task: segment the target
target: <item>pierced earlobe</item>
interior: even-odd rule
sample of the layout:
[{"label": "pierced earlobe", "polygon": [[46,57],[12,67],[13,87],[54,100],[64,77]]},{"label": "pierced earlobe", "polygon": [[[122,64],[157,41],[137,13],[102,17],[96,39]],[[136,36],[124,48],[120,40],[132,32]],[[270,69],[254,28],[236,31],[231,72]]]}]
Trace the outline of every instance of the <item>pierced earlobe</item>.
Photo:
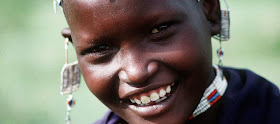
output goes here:
[{"label": "pierced earlobe", "polygon": [[211,30],[211,36],[214,36],[220,33],[221,27],[219,23],[221,22],[218,22],[208,21],[209,26]]},{"label": "pierced earlobe", "polygon": [[61,33],[64,38],[68,38],[70,42],[72,42],[71,31],[69,28],[65,28],[61,30]]}]

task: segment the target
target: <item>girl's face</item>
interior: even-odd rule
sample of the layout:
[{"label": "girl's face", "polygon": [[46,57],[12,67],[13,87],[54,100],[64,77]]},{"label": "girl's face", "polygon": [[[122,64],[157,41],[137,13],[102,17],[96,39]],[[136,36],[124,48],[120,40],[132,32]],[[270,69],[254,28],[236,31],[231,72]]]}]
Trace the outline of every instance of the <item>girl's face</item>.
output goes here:
[{"label": "girl's face", "polygon": [[[210,81],[213,75],[211,60],[211,28],[204,14],[205,11],[199,6],[203,6],[195,0],[65,0],[63,6],[66,17],[71,30],[71,34],[78,58],[79,64],[86,83],[91,92],[113,111],[129,123],[182,123],[186,121],[196,107],[207,85]],[[138,102],[133,104],[130,99]],[[169,85],[171,90],[169,92]]]}]

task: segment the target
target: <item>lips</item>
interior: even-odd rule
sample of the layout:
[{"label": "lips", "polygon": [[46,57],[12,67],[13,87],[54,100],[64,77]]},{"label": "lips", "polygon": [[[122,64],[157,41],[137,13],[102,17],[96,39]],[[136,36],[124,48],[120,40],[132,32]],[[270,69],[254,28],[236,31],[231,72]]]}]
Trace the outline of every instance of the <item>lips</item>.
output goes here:
[{"label": "lips", "polygon": [[174,104],[177,98],[177,91],[178,93],[180,83],[178,82],[174,82],[176,83],[171,83],[168,85],[166,85],[144,92],[129,96],[126,101],[127,104],[130,109],[136,114],[143,117],[151,117],[159,115],[168,111]]},{"label": "lips", "polygon": [[154,90],[149,91],[144,93],[139,94],[129,97],[130,104],[132,104],[136,106],[145,106],[154,105],[168,98],[170,94],[173,89],[175,83],[173,83],[173,84],[161,87]]}]

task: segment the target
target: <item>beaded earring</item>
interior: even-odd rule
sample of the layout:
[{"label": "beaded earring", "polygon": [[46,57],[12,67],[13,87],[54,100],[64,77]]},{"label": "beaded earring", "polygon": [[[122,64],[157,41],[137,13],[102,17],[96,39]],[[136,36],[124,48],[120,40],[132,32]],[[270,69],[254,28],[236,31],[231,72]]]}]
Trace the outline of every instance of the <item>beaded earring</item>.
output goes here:
[{"label": "beaded earring", "polygon": [[68,52],[69,40],[67,37],[65,40],[65,63],[62,69],[61,76],[61,95],[64,95],[69,94],[69,95],[66,102],[67,107],[66,120],[65,118],[66,124],[70,124],[71,119],[70,118],[70,112],[72,108],[73,105],[75,105],[75,101],[73,98],[72,92],[76,91],[79,87],[80,83],[80,77],[81,73],[79,68],[78,63],[77,61],[72,63],[68,64]]},{"label": "beaded earring", "polygon": [[[230,38],[230,9],[228,4],[226,0],[224,0],[224,2],[226,6],[226,10],[222,10],[221,8],[221,29],[220,33],[212,37],[218,40],[219,42],[219,49],[218,47],[216,54],[217,52],[218,62],[218,66],[221,71],[220,72],[222,73],[223,72],[222,69],[223,64],[222,62],[222,58],[224,54],[224,52],[222,46],[222,41],[228,41]],[[200,2],[200,0],[197,0],[197,2]],[[222,77],[223,79],[223,74],[221,74]]]},{"label": "beaded earring", "polygon": [[[200,102],[197,107],[189,118],[189,120],[192,119],[206,111],[222,97],[225,92],[228,85],[227,81],[224,76],[222,70],[222,58],[224,54],[224,52],[222,48],[222,41],[226,41],[229,40],[230,36],[229,31],[230,23],[229,12],[229,8],[227,3],[226,0],[223,1],[225,2],[227,9],[225,10],[221,10],[221,33],[213,37],[218,40],[219,40],[220,44],[220,46],[217,50],[217,55],[219,60],[218,65],[219,66],[213,65],[216,71],[216,76],[212,83],[209,86],[205,91],[202,98],[201,98]],[[198,2],[200,1],[198,0],[197,0]]]},{"label": "beaded earring", "polygon": [[[219,44],[220,46],[217,50],[217,56],[219,60],[218,63],[218,67],[219,67],[221,71],[219,72],[223,73],[221,66],[222,67],[223,65],[222,60],[222,56],[223,58],[224,52],[222,46],[222,41],[228,41],[230,38],[230,12],[229,12],[230,10],[228,4],[226,0],[224,0],[224,2],[226,6],[226,10],[221,10],[221,29],[220,34],[217,35],[212,38],[214,38],[218,40],[219,40]],[[223,79],[223,74],[221,74],[221,75]]]}]

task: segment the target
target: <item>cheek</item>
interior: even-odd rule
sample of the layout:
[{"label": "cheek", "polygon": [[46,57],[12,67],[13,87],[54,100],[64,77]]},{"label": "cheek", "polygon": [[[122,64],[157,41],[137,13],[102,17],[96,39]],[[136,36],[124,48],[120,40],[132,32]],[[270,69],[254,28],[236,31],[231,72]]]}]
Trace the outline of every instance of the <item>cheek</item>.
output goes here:
[{"label": "cheek", "polygon": [[114,79],[115,79],[113,76],[115,71],[114,67],[106,66],[106,65],[101,67],[100,65],[92,65],[86,62],[85,63],[82,59],[80,60],[79,61],[80,67],[86,83],[89,89],[98,99],[104,103],[111,103],[115,101],[118,97],[113,94],[117,94],[117,88],[118,83],[113,83],[115,82]]},{"label": "cheek", "polygon": [[211,59],[212,57],[210,39],[208,41],[197,38],[194,32],[188,32],[188,30],[185,32],[183,32],[179,34],[179,36],[172,40],[173,43],[169,45],[168,50],[169,51],[164,54],[164,61],[170,65],[171,65],[177,69],[175,70],[182,71],[189,70],[189,71],[197,69],[197,67],[205,65],[209,66],[210,65],[212,60]]}]

